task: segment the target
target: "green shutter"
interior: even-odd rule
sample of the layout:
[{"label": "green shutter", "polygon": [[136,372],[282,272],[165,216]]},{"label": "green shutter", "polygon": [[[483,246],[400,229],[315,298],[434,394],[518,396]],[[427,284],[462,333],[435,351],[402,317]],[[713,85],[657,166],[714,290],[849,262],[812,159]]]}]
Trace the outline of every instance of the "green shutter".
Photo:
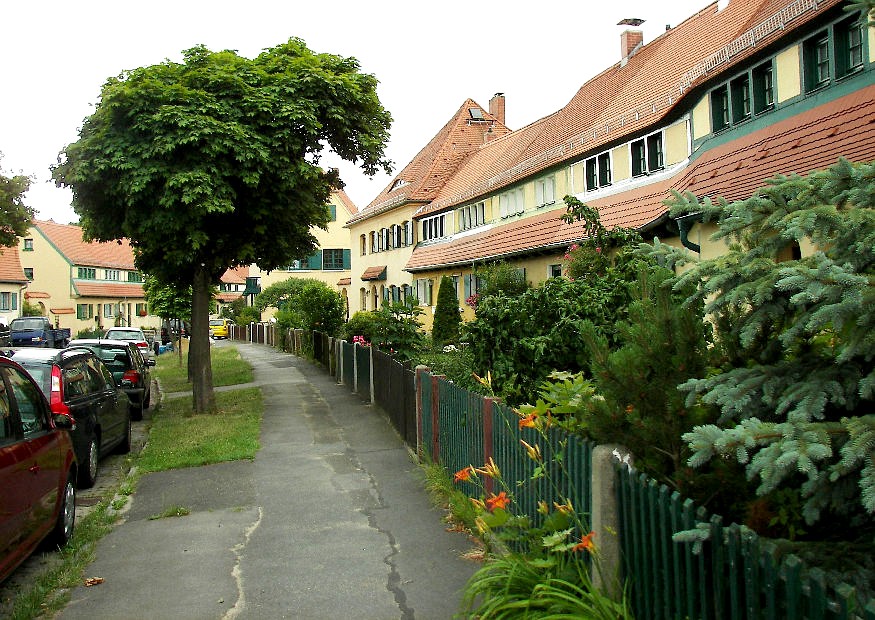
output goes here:
[{"label": "green shutter", "polygon": [[307,264],[309,269],[316,270],[321,269],[322,265],[322,255],[321,250],[315,254],[307,259]]},{"label": "green shutter", "polygon": [[351,249],[343,249],[343,269],[351,269]]},{"label": "green shutter", "polygon": [[468,299],[471,295],[471,288],[472,280],[471,282],[472,276],[469,274],[463,276],[464,297],[463,301]]},{"label": "green shutter", "polygon": [[336,221],[337,217],[336,212],[336,206],[332,204],[329,205],[330,217],[330,221]]},{"label": "green shutter", "polygon": [[11,309],[13,310],[17,310],[17,304],[18,294],[14,292],[12,293],[11,294]]}]

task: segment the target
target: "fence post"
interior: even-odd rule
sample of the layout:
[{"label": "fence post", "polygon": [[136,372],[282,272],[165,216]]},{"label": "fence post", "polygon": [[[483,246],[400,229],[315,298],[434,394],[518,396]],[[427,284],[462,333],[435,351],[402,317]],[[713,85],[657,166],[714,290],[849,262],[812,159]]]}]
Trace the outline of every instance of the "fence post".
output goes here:
[{"label": "fence post", "polygon": [[360,346],[357,342],[353,342],[353,378],[352,393],[357,394],[358,392],[358,356],[357,351]]},{"label": "fence post", "polygon": [[617,462],[615,452],[625,455],[630,452],[623,446],[609,444],[596,446],[592,453],[592,502],[591,527],[595,535],[595,542],[599,550],[599,565],[592,575],[593,585],[616,601],[622,596],[621,575],[621,553],[619,537],[620,521],[617,493],[618,478],[616,466]]},{"label": "fence post", "polygon": [[374,368],[373,347],[368,346],[369,364],[369,370],[370,394],[371,396],[370,401],[372,405],[376,403],[375,391],[374,384]]}]

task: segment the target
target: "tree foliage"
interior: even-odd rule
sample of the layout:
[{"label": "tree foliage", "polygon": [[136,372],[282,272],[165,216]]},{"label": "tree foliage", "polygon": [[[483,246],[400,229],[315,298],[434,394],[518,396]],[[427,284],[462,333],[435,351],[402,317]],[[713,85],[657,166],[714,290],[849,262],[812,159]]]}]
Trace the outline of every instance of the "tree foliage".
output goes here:
[{"label": "tree foliage", "polygon": [[402,361],[413,359],[418,351],[423,347],[424,334],[420,331],[421,325],[419,318],[423,311],[414,297],[408,297],[402,301],[394,302],[385,301],[375,313],[377,317],[375,339],[371,342],[381,350],[391,354]]},{"label": "tree foliage", "polygon": [[187,320],[191,319],[192,297],[192,291],[191,286],[181,288],[171,285],[162,284],[153,276],[147,275],[144,279],[143,287],[146,301],[149,305],[151,313],[164,319],[180,319]]},{"label": "tree foliage", "polygon": [[129,71],[106,81],[94,113],[84,120],[77,142],[67,146],[52,173],[57,183],[73,189],[73,204],[89,240],[130,239],[138,269],[166,283],[193,287],[193,301],[191,353],[196,367],[194,390],[195,411],[211,410],[214,402],[209,358],[208,321],[210,289],[228,268],[253,264],[269,271],[316,250],[312,226],[326,227],[329,217],[328,203],[331,191],[341,185],[336,172],[319,167],[320,153],[328,147],[344,159],[360,164],[368,175],[391,167],[384,154],[391,117],[378,102],[375,76],[361,73],[356,59],[311,52],[300,39],[291,39],[248,60],[232,51],[211,52],[202,45],[184,51],[182,63],[170,61]]},{"label": "tree foliage", "polygon": [[[723,356],[719,366],[682,384],[688,406],[700,402],[720,408],[719,423],[699,426],[683,437],[694,451],[689,463],[698,466],[716,457],[732,458],[745,465],[750,478],[759,478],[759,495],[783,486],[800,489],[805,499],[805,518],[812,524],[826,511],[847,516],[861,510],[875,514],[875,329],[875,165],[840,160],[833,168],[807,176],[778,176],[747,200],[731,203],[676,194],[670,208],[673,216],[698,214],[703,222],[717,225],[713,240],[727,242],[728,251],[715,259],[699,261],[676,279],[675,290],[694,287],[686,306],[703,304],[717,331],[717,343]],[[682,252],[657,243],[649,253],[669,264],[686,260]],[[815,249],[800,258],[799,246]]]},{"label": "tree foliage", "polygon": [[30,187],[31,179],[23,175],[5,176],[0,167],[0,247],[11,247],[17,245],[18,239],[26,234],[31,225],[32,220],[35,215],[34,209],[25,205],[23,201],[23,196]]},{"label": "tree foliage", "polygon": [[432,338],[434,345],[438,347],[457,342],[459,337],[459,328],[461,321],[459,310],[459,303],[453,278],[445,275],[441,280],[439,288],[432,329]]},{"label": "tree foliage", "polygon": [[254,303],[256,310],[263,311],[270,306],[278,309],[277,319],[283,328],[302,329],[309,331],[317,330],[333,336],[338,335],[345,319],[345,303],[340,294],[322,281],[311,278],[292,278],[272,284],[256,296]]}]

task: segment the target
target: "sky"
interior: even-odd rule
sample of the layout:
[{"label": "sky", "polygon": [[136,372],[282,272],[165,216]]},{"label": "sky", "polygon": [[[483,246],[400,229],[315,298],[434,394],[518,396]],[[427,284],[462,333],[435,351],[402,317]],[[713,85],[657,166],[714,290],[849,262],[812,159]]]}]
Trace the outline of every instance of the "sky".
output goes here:
[{"label": "sky", "polygon": [[[70,205],[73,193],[52,184],[50,169],[66,145],[76,141],[83,120],[92,114],[104,82],[122,71],[181,59],[182,50],[201,44],[214,51],[229,49],[250,58],[293,37],[301,38],[312,51],[357,58],[362,72],[372,74],[379,80],[378,97],[394,119],[386,152],[398,173],[470,97],[486,109],[494,93],[506,94],[506,126],[516,130],[562,108],[586,81],[620,60],[620,34],[628,27],[616,25],[623,18],[641,18],[645,44],[710,4],[709,0],[615,0],[611,2],[552,0],[489,3],[452,0],[431,3],[370,0],[328,0],[305,2],[294,0],[251,0],[245,2],[187,0],[138,2],[122,0],[3,0],[3,33],[0,40],[0,172],[6,176],[21,174],[33,177],[24,203],[36,209],[38,218],[69,224],[79,219]],[[339,168],[349,196],[360,210],[365,207],[389,184],[394,175],[369,176],[328,152],[321,163]]]}]

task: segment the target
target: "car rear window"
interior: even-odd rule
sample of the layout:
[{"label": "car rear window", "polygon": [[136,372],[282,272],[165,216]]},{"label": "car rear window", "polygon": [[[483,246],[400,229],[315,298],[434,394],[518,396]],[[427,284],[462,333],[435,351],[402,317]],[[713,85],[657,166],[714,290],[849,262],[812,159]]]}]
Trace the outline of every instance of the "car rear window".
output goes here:
[{"label": "car rear window", "polygon": [[138,331],[111,331],[107,333],[107,337],[111,339],[122,340],[143,340],[144,338],[142,333]]}]

